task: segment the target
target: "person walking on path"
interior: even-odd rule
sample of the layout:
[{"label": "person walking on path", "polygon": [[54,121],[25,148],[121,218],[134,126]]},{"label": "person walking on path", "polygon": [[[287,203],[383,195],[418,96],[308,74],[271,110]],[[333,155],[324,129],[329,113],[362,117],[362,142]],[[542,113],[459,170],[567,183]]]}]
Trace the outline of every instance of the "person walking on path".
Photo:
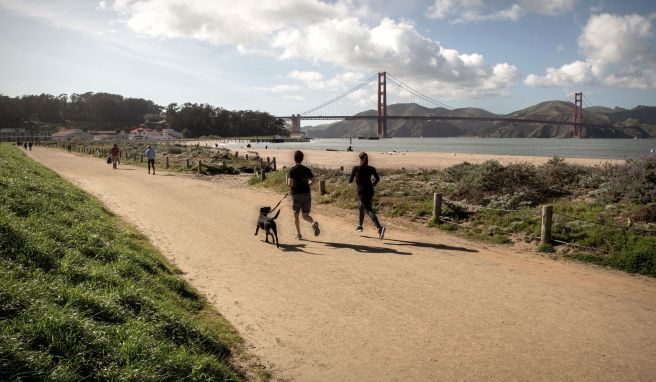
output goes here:
[{"label": "person walking on path", "polygon": [[31,141],[27,143],[29,144],[28,145],[29,151],[33,151],[32,150],[33,143]]},{"label": "person walking on path", "polygon": [[113,170],[117,168],[117,163],[119,159],[120,151],[117,145],[118,144],[114,144],[112,148],[110,149],[111,161],[113,166]]},{"label": "person walking on path", "polygon": [[152,175],[155,175],[155,159],[156,153],[154,149],[153,149],[151,145],[148,145],[147,150],[146,148],[145,154],[147,158],[148,164],[148,174],[150,174],[150,170],[152,165]]},{"label": "person walking on path", "polygon": [[349,184],[356,180],[358,198],[359,214],[359,224],[355,229],[358,233],[363,231],[364,214],[366,212],[376,227],[378,232],[379,240],[384,239],[385,229],[380,223],[373,209],[372,204],[374,193],[374,188],[380,180],[380,178],[375,168],[368,165],[368,155],[364,152],[359,153],[360,165],[353,167],[349,180]]},{"label": "person walking on path", "polygon": [[319,223],[315,221],[310,215],[311,207],[311,199],[310,184],[312,184],[314,177],[310,169],[302,164],[304,156],[302,151],[298,150],[294,152],[295,166],[290,168],[287,175],[287,184],[290,189],[291,198],[294,215],[296,231],[296,239],[301,240],[302,238],[300,228],[299,213],[302,213],[303,220],[311,223],[315,236],[320,235]]}]

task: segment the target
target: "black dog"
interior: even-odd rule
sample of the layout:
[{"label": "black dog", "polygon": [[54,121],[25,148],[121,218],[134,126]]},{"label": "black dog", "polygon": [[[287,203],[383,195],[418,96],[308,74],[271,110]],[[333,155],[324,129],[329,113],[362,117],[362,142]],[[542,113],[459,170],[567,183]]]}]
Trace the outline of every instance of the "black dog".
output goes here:
[{"label": "black dog", "polygon": [[255,234],[256,236],[261,228],[264,230],[266,235],[265,240],[268,244],[268,238],[270,234],[273,237],[272,242],[275,242],[277,247],[279,248],[279,243],[277,233],[277,229],[275,221],[281,211],[279,209],[273,218],[268,217],[268,215],[271,211],[271,207],[261,207],[260,210],[260,214],[257,222]]}]

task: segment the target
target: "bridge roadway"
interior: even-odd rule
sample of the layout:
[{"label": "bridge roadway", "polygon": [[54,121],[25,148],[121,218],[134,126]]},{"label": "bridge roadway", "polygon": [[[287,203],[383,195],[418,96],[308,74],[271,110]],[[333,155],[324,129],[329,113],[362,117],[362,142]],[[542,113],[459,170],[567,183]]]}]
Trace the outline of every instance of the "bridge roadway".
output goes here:
[{"label": "bridge roadway", "polygon": [[[483,122],[500,122],[523,123],[533,123],[576,126],[606,128],[616,128],[616,126],[599,124],[583,123],[578,124],[572,121],[545,120],[537,119],[508,118],[486,117],[470,117],[448,116],[405,116],[389,115],[385,118],[389,120],[415,120],[419,121],[442,120],[455,120]],[[333,116],[301,116],[297,118],[304,120],[373,120],[377,121],[379,117],[377,115]],[[281,119],[291,119],[298,117],[287,116],[275,117]],[[622,126],[625,127],[638,127],[636,126]]]}]

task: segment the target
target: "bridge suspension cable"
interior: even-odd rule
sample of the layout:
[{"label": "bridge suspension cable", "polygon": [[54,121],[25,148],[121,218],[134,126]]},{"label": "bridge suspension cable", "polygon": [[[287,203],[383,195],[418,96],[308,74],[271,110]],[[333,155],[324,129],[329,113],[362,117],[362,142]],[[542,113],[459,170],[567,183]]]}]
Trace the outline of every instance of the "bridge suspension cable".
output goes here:
[{"label": "bridge suspension cable", "polygon": [[331,104],[336,102],[360,89],[370,83],[375,79],[377,79],[378,75],[379,74],[375,74],[357,86],[346,92],[341,94],[336,97],[325,102],[315,107],[304,112],[300,113],[300,115],[306,115],[314,112]]},{"label": "bridge suspension cable", "polygon": [[453,108],[431,97],[427,96],[412,88],[403,82],[388,73],[387,76],[388,79],[395,84],[405,90],[419,98],[431,104],[436,105],[453,111]]}]

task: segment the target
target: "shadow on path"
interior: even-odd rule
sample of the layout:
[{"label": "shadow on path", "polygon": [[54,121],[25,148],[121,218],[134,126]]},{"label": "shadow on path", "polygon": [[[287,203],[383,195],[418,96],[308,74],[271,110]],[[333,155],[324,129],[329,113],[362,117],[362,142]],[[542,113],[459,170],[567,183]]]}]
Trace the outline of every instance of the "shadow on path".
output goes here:
[{"label": "shadow on path", "polygon": [[309,252],[305,250],[306,244],[286,244],[280,243],[279,245],[279,249],[283,252],[301,252],[313,255],[320,255],[320,254]]},{"label": "shadow on path", "polygon": [[[442,250],[455,251],[469,252],[471,253],[476,252],[480,252],[478,250],[466,248],[467,247],[458,247],[450,246],[442,244],[425,242],[413,241],[402,240],[394,239],[385,239],[386,244],[390,245],[399,246],[409,246],[421,248],[425,248]],[[366,236],[361,236],[370,238],[372,237]]]},{"label": "shadow on path", "polygon": [[412,253],[399,251],[395,249],[383,247],[379,247],[366,245],[362,245],[343,243],[326,242],[316,241],[312,241],[316,243],[323,244],[331,248],[344,249],[350,249],[360,253],[372,253],[387,254],[408,255],[412,255]]}]

